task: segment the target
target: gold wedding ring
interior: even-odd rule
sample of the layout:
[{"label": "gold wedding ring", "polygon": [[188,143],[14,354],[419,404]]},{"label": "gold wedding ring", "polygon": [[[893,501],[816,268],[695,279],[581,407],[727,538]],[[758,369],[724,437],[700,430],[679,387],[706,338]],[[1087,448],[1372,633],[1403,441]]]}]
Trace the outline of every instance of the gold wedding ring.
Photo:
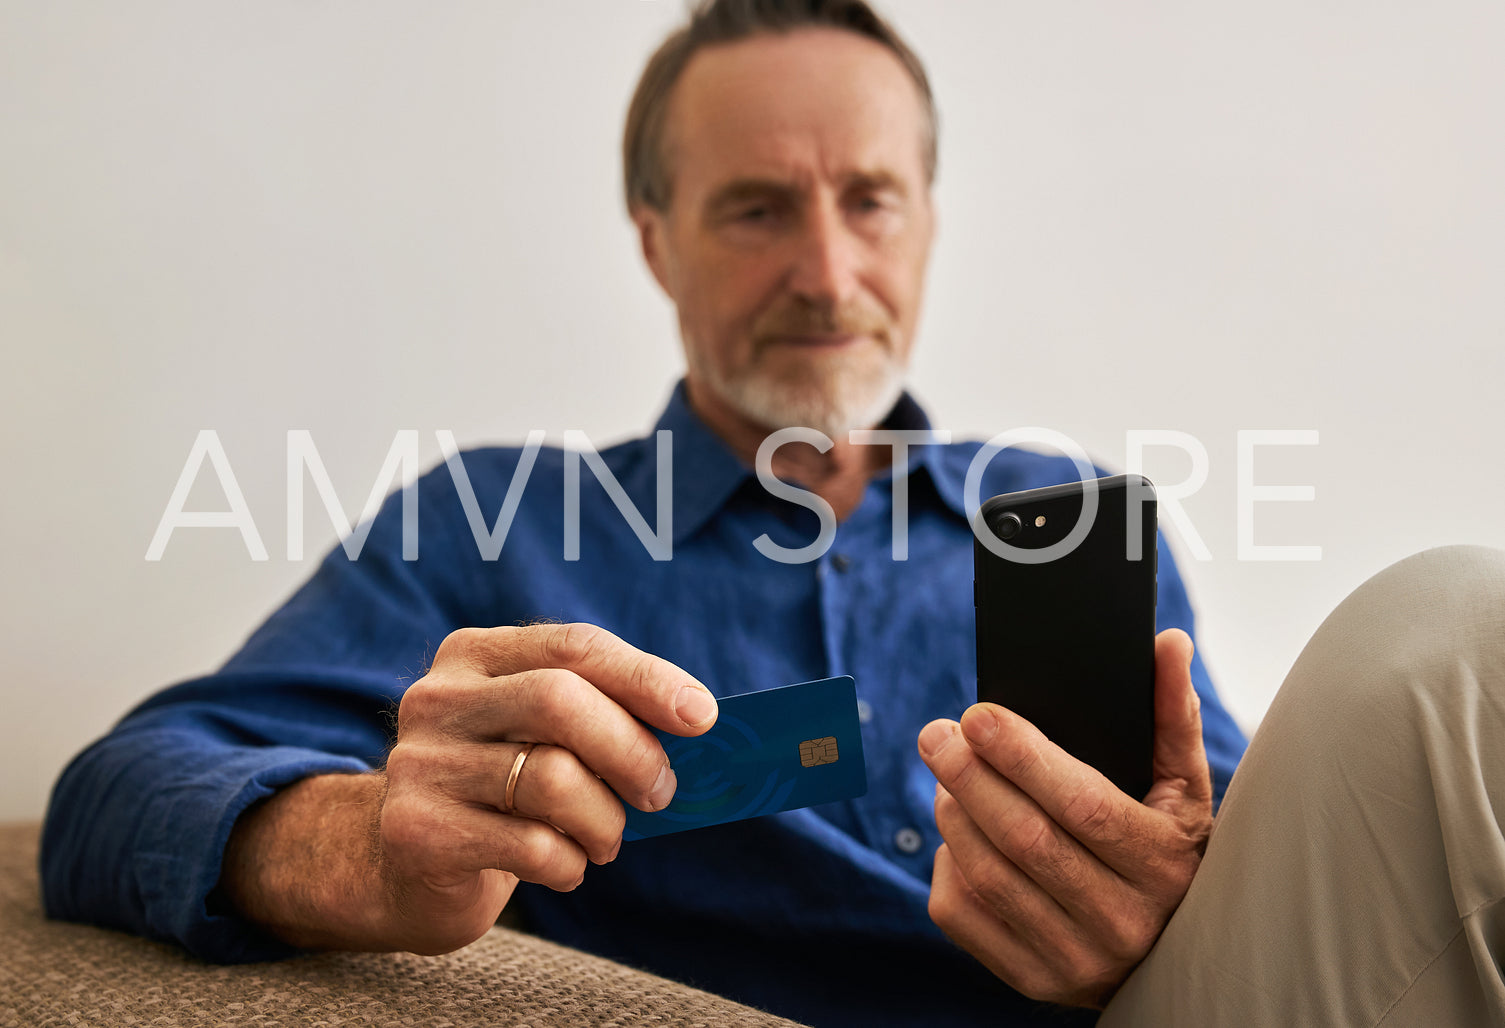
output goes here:
[{"label": "gold wedding ring", "polygon": [[506,783],[504,797],[504,813],[510,814],[514,813],[514,802],[517,783],[526,759],[536,744],[527,742],[517,754],[511,767]]}]

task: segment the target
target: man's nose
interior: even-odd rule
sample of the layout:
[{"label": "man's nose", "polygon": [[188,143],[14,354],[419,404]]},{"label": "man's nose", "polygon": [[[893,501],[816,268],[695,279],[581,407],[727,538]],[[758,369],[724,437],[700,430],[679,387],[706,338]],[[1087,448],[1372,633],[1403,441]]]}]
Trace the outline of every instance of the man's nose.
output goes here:
[{"label": "man's nose", "polygon": [[860,254],[857,242],[839,211],[817,208],[807,217],[798,241],[790,288],[797,294],[815,303],[842,307],[857,291]]}]

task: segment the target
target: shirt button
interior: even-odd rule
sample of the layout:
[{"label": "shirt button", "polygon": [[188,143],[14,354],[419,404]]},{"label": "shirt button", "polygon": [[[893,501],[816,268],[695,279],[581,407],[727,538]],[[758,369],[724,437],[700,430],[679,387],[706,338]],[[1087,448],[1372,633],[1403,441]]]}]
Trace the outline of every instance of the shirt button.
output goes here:
[{"label": "shirt button", "polygon": [[918,852],[924,844],[924,839],[920,832],[910,827],[905,827],[896,832],[894,839],[895,846],[903,854],[912,855]]},{"label": "shirt button", "polygon": [[865,700],[859,699],[856,704],[858,718],[860,722],[865,724],[871,722],[873,717],[873,712],[871,704]]},{"label": "shirt button", "polygon": [[831,562],[832,567],[837,571],[843,573],[849,570],[852,564],[852,559],[844,554],[838,553],[833,555]]}]

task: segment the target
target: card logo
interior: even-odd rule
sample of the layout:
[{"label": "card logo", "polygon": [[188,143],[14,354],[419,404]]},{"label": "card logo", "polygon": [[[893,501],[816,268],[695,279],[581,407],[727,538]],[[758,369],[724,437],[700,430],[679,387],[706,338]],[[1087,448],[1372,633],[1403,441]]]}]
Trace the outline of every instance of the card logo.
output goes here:
[{"label": "card logo", "polygon": [[836,737],[825,737],[801,742],[799,747],[801,767],[813,767],[837,762],[839,756]]}]

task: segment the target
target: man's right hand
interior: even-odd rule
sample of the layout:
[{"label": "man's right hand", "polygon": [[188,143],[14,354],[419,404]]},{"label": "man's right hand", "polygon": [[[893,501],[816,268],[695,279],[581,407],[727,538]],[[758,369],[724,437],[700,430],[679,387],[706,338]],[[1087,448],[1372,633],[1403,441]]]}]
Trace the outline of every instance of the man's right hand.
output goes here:
[{"label": "man's right hand", "polygon": [[[602,865],[617,856],[625,820],[621,799],[643,810],[660,810],[671,801],[677,783],[662,747],[641,721],[678,735],[697,736],[714,723],[718,708],[709,691],[686,672],[591,625],[546,625],[459,630],[444,640],[427,674],[407,690],[399,707],[397,740],[383,773],[366,776],[326,776],[294,785],[239,819],[227,853],[224,889],[241,912],[296,945],[443,953],[474,941],[492,925],[521,879],[566,892],[582,882],[588,860]],[[506,781],[518,753],[534,743],[515,785],[512,810],[505,807]]]}]

